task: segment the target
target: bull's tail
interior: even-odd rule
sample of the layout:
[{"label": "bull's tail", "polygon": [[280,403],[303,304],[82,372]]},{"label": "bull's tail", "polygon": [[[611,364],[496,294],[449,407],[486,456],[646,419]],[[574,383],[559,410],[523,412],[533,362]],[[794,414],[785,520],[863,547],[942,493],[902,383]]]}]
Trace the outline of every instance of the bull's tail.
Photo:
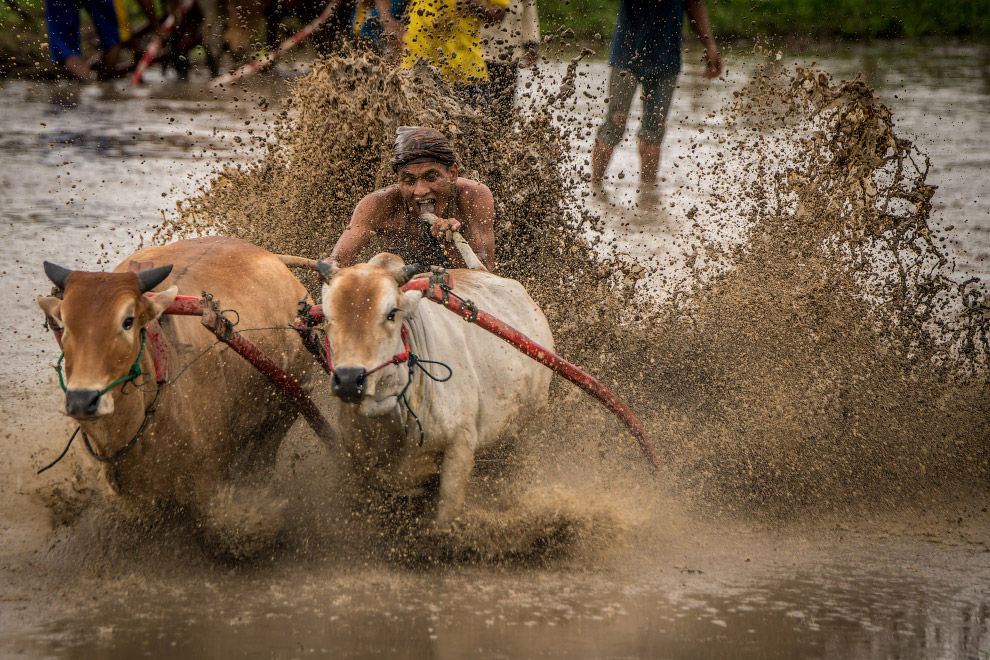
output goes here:
[{"label": "bull's tail", "polygon": [[291,268],[299,268],[317,271],[318,269],[317,260],[290,255],[286,255],[278,254],[277,257],[282,263]]}]

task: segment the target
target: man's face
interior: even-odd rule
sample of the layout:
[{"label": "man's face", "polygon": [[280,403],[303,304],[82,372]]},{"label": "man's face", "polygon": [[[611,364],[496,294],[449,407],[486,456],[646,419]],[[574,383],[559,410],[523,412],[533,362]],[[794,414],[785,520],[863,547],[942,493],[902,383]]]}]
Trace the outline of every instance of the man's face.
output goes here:
[{"label": "man's face", "polygon": [[397,172],[399,189],[407,204],[420,214],[426,212],[437,214],[439,209],[443,209],[442,214],[446,211],[451,185],[456,182],[458,171],[456,164],[449,166],[436,162],[421,162],[404,165]]}]

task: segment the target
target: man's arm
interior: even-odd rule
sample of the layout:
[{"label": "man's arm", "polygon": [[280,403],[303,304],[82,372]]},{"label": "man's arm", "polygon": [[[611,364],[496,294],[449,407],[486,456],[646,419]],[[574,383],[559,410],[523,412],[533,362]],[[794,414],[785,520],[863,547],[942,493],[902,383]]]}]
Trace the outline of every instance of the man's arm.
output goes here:
[{"label": "man's arm", "polygon": [[363,198],[355,208],[348,228],[341,234],[327,260],[341,268],[351,265],[358,254],[367,244],[371,237],[376,231],[380,222],[382,200],[376,198],[382,193],[373,193]]},{"label": "man's arm", "polygon": [[705,77],[711,79],[716,78],[722,74],[723,66],[710,26],[708,14],[704,0],[688,0],[687,11],[691,28],[698,37],[705,49],[706,70]]}]

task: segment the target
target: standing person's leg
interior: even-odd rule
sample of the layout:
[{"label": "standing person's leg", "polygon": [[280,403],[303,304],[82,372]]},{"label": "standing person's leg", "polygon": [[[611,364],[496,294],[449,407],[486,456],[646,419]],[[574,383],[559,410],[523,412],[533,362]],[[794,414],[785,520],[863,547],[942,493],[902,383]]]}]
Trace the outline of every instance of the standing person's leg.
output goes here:
[{"label": "standing person's leg", "polygon": [[63,65],[67,72],[74,77],[84,79],[92,78],[93,74],[84,58],[82,57],[79,8],[72,0],[45,0],[46,18],[50,54],[54,63]]},{"label": "standing person's leg", "polygon": [[595,144],[592,153],[592,164],[591,183],[596,186],[601,185],[615,146],[622,140],[629,111],[637,83],[637,78],[632,72],[612,66],[608,84],[608,105],[605,119],[597,132]]},{"label": "standing person's leg", "polygon": [[665,132],[666,122],[677,78],[677,74],[669,76],[643,78],[643,116],[639,136],[639,151],[641,162],[640,182],[645,183],[656,183],[661,155],[661,145]]},{"label": "standing person's leg", "polygon": [[130,38],[129,23],[126,9],[123,0],[85,0],[87,10],[90,14],[96,29],[102,51],[100,66],[100,73],[105,77],[112,75],[123,43]]}]

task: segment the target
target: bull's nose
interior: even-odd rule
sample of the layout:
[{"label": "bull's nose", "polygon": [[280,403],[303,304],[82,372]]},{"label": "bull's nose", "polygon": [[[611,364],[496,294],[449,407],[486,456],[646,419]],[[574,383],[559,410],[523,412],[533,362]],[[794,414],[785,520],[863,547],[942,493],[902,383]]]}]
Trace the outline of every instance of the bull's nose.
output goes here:
[{"label": "bull's nose", "polygon": [[74,417],[88,417],[94,415],[99,407],[101,394],[97,389],[71,389],[66,392],[66,403],[65,405],[67,414]]},{"label": "bull's nose", "polygon": [[334,394],[346,402],[352,403],[360,400],[364,392],[366,383],[365,378],[365,369],[362,367],[340,367],[336,369],[331,382],[331,387]]}]

